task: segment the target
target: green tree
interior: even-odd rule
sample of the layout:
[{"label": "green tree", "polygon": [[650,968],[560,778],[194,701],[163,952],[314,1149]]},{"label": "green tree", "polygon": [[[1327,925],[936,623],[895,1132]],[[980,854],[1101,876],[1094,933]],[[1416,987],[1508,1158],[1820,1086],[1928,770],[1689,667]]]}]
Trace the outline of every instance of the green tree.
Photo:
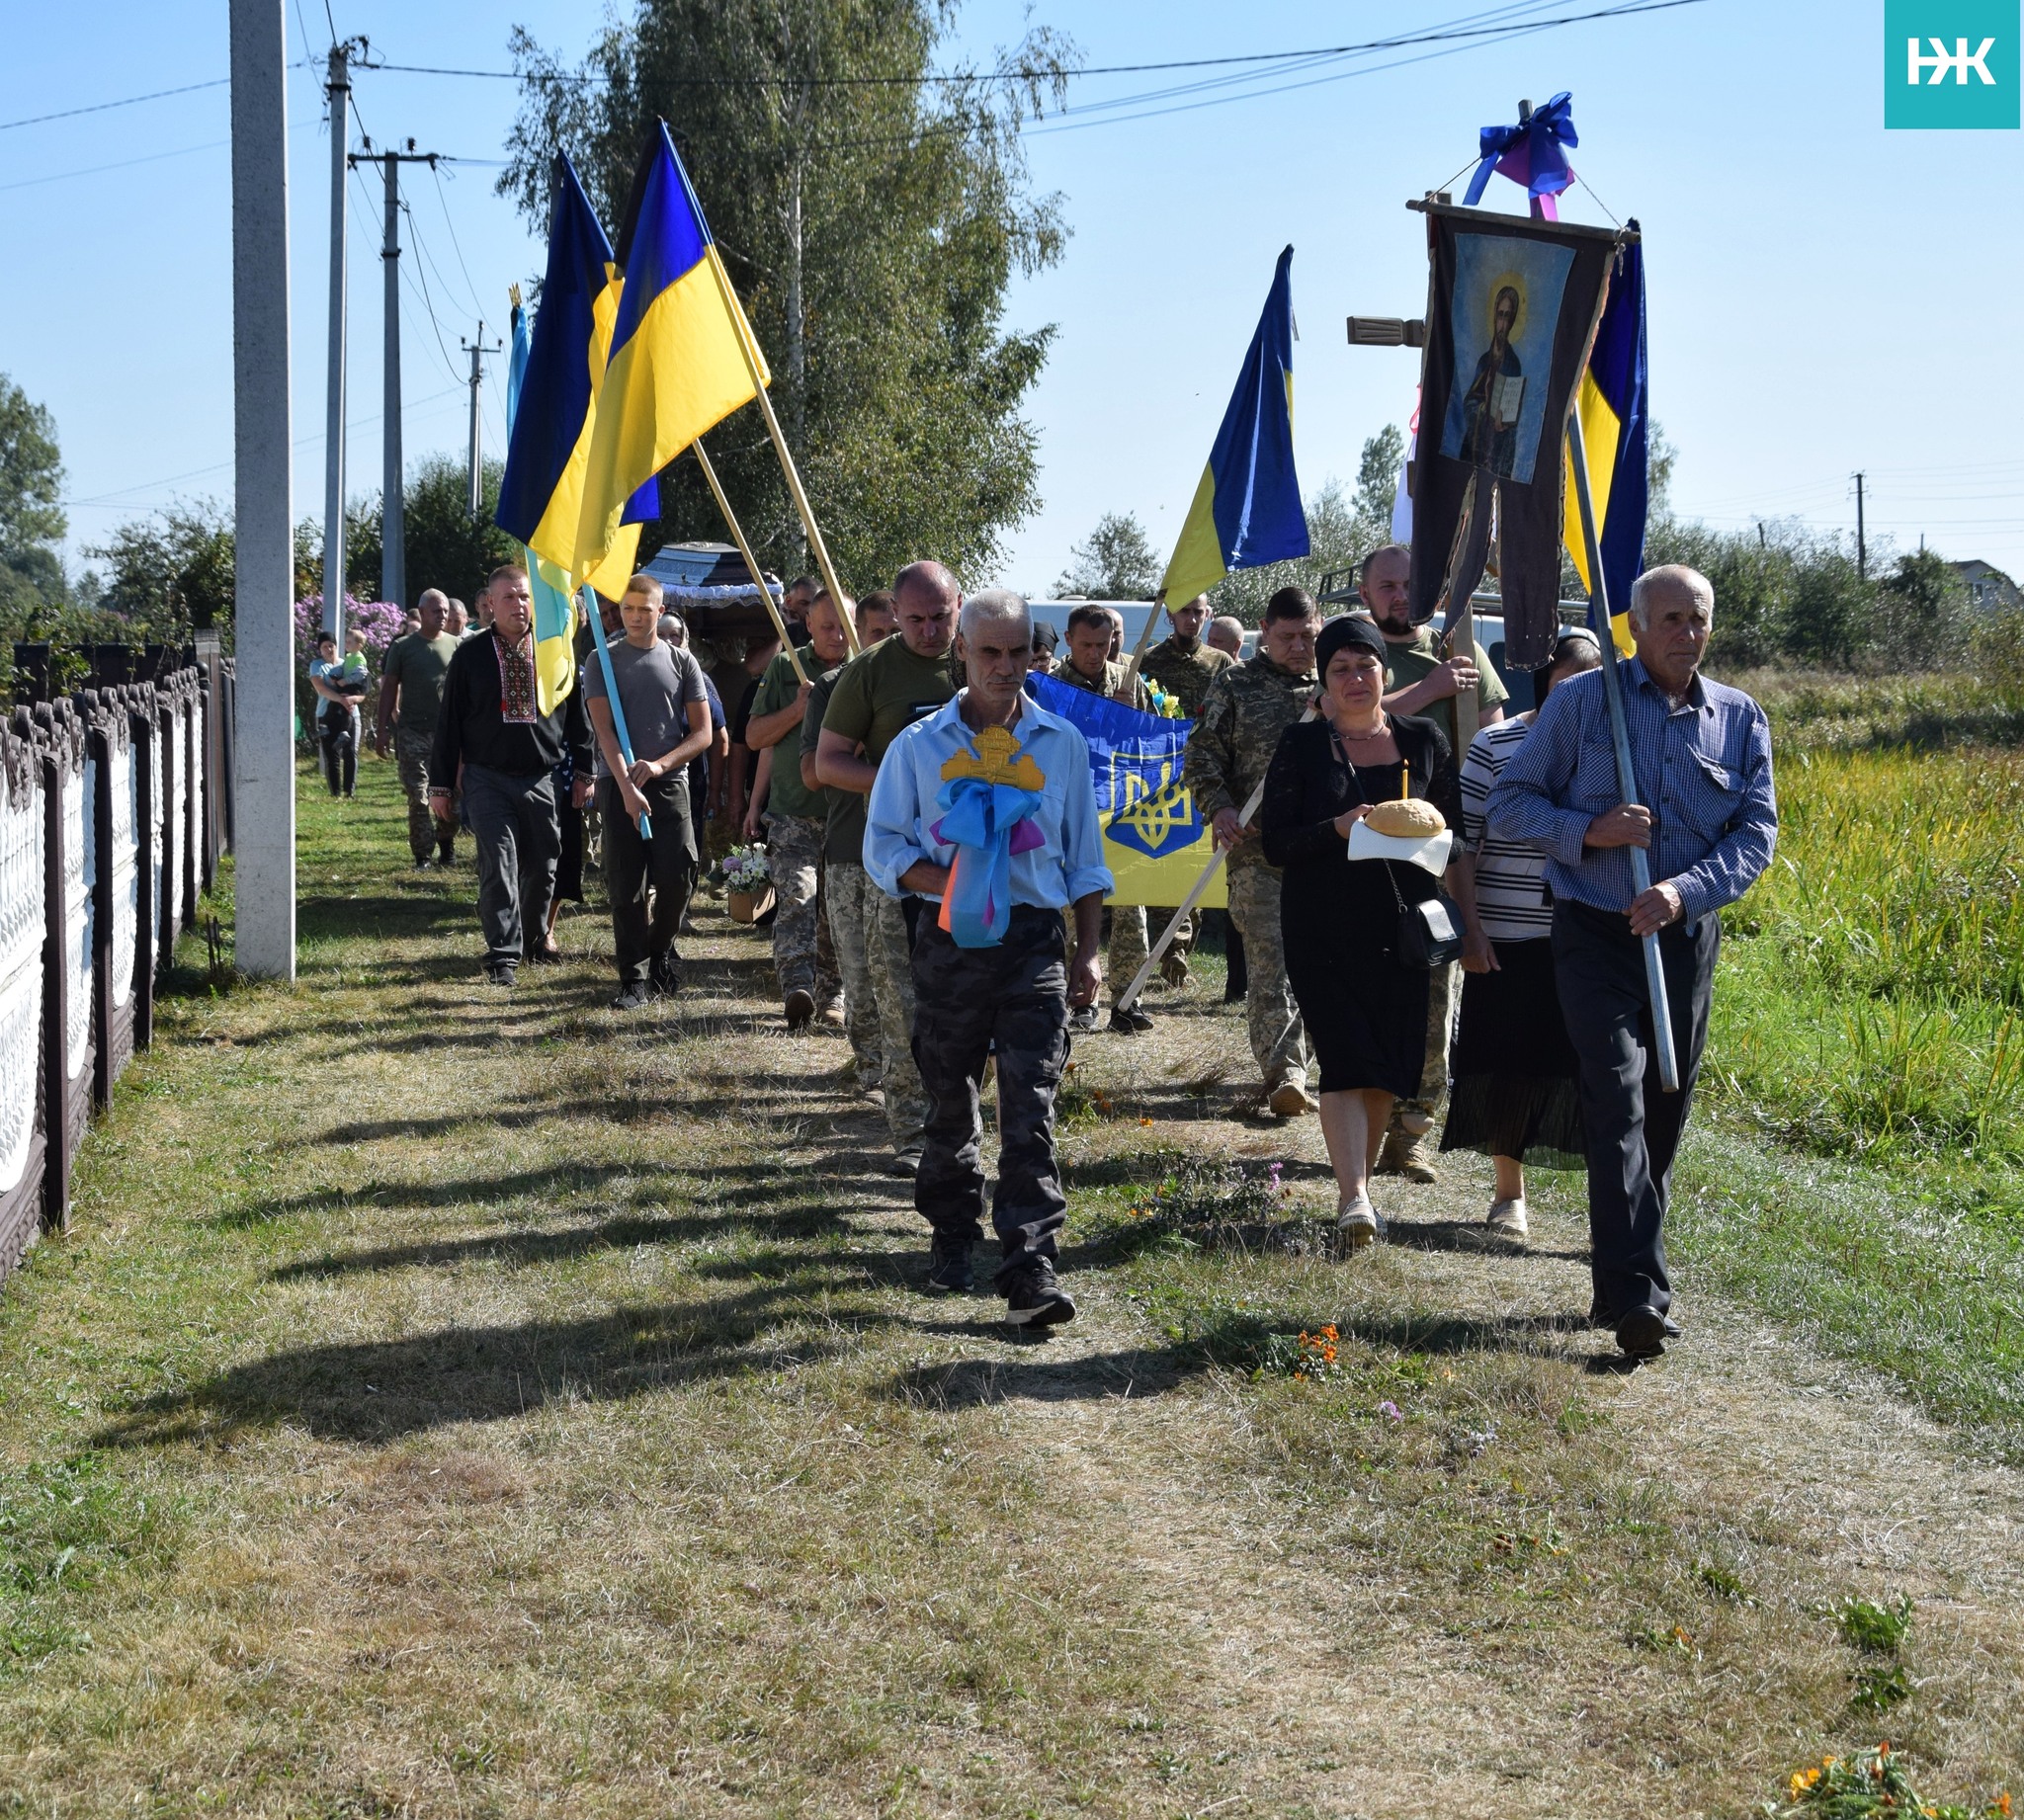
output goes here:
[{"label": "green tree", "polygon": [[1360,459],[1353,511],[1352,540],[1359,559],[1373,549],[1391,541],[1392,515],[1405,447],[1403,433],[1396,425],[1388,425],[1364,444]]},{"label": "green tree", "polygon": [[1054,583],[1056,595],[1070,599],[1150,601],[1159,584],[1164,566],[1135,514],[1106,513],[1100,518],[1087,540],[1070,546],[1071,566]]},{"label": "green tree", "polygon": [[98,580],[97,607],[126,620],[153,640],[181,643],[192,630],[226,626],[231,622],[234,586],[234,539],[231,518],[217,501],[207,499],[178,503],[123,525],[84,552],[106,566]]},{"label": "green tree", "polygon": [[[1283,586],[1301,586],[1319,596],[1326,575],[1350,570],[1368,545],[1361,542],[1356,511],[1340,481],[1330,477],[1307,503],[1306,512],[1310,546],[1308,556],[1232,572],[1211,592],[1211,603],[1217,615],[1232,614],[1249,626],[1260,625],[1265,602]],[[1340,606],[1324,608],[1324,613],[1341,611]]]},{"label": "green tree", "polygon": [[[468,458],[436,453],[413,464],[404,487],[404,556],[410,608],[424,590],[433,587],[470,604],[493,567],[520,559],[519,547],[493,521],[504,465],[497,459],[483,461],[480,472],[480,515],[474,522],[468,514]],[[380,495],[355,502],[347,511],[346,569],[348,588],[357,599],[380,599],[382,555]]]},{"label": "green tree", "polygon": [[54,423],[46,408],[34,402],[4,373],[0,373],[0,611],[10,621],[33,616],[39,608],[60,609],[69,598],[57,545],[67,533],[67,520],[60,505],[63,475]]},{"label": "green tree", "polygon": [[[1002,559],[1004,536],[1037,506],[1035,432],[1019,411],[1045,361],[1054,328],[1011,332],[1002,325],[1008,281],[1054,263],[1065,237],[1057,199],[1031,193],[1019,125],[1063,92],[1071,46],[1042,28],[986,67],[938,65],[958,0],[636,0],[629,18],[614,19],[575,70],[517,31],[512,44],[525,86],[500,187],[546,234],[550,155],[565,147],[615,239],[635,167],[658,116],[667,118],[747,314],[774,370],[773,398],[845,584],[864,592],[917,556],[938,556],[973,584]],[[786,573],[804,567],[801,533],[756,411],[725,423],[709,445],[734,508],[759,550]],[[662,521],[643,539],[721,538],[725,530],[693,462],[677,461],[661,480]]]}]

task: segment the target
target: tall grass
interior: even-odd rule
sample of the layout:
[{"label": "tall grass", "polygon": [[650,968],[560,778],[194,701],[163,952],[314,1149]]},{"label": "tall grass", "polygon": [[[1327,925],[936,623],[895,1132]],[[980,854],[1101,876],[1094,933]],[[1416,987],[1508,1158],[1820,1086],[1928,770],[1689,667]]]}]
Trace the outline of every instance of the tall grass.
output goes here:
[{"label": "tall grass", "polygon": [[1780,1128],[1814,1149],[1887,1158],[1948,1156],[1980,1164],[2024,1160],[2024,858],[2017,835],[2019,802],[2024,800],[2024,755],[1994,750],[1868,751],[1831,746],[1788,752],[1780,769],[1781,830],[1779,856],[1756,889],[1729,914],[1732,964],[1718,1006],[1716,1075]]}]

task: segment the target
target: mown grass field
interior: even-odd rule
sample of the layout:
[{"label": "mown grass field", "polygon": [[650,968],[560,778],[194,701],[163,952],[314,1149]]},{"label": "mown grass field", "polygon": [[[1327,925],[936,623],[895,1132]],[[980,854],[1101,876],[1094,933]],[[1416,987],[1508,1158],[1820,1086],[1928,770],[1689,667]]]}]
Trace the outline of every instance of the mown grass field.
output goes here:
[{"label": "mown grass field", "polygon": [[[1080,1044],[1062,1128],[1074,1205],[1064,1266],[1084,1314],[1053,1341],[1014,1341],[988,1302],[926,1299],[920,1222],[881,1169],[884,1121],[852,1093],[840,1035],[785,1036],[757,939],[706,913],[682,1005],[615,1019],[602,919],[565,918],[567,961],[506,997],[477,984],[470,874],[407,874],[391,767],[368,762],[354,805],[302,791],[302,979],[213,993],[186,967],[85,1161],[72,1234],[42,1246],[0,1300],[0,1812],[69,1815],[1742,1815],[1802,1765],[1890,1736],[1931,1797],[1986,1799],[2024,1783],[2024,1492],[1990,1456],[2016,1434],[2013,1229],[1925,1190],[1922,1132],[1849,1155],[1753,1105],[1734,1059],[1683,1169],[1678,1228],[1689,1343],[1629,1375],[1583,1328],[1583,1223],[1570,1180],[1542,1179],[1525,1256],[1482,1243],[1487,1170],[1387,1195],[1396,1242],[1346,1267],[1320,1241],[1331,1200],[1312,1119],[1282,1128],[1245,1114],[1243,1035],[1210,968],[1146,1040]],[[1730,947],[1726,1054],[1774,985],[1816,989],[1798,962],[1757,970],[1784,914],[1766,893],[1761,932]],[[1893,1652],[1860,1648],[1844,1611],[1911,1597],[1914,1617]]]}]

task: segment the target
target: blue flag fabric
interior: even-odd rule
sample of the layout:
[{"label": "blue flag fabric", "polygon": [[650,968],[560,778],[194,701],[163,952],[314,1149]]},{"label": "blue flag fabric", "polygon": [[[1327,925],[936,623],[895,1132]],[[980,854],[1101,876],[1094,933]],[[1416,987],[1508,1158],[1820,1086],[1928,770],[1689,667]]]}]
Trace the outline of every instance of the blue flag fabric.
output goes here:
[{"label": "blue flag fabric", "polygon": [[1230,571],[1308,554],[1309,542],[1294,458],[1292,415],[1293,383],[1293,326],[1290,270],[1294,249],[1289,245],[1280,255],[1268,296],[1208,461],[1161,583],[1160,597],[1176,607],[1207,591]]},{"label": "blue flag fabric", "polygon": [[[1031,679],[1039,705],[1075,725],[1089,747],[1105,863],[1114,874],[1115,886],[1107,901],[1125,904],[1178,905],[1215,853],[1211,833],[1182,781],[1182,760],[1192,721],[1151,715],[1048,677]],[[1221,874],[1201,903],[1220,908],[1227,899]]]}]

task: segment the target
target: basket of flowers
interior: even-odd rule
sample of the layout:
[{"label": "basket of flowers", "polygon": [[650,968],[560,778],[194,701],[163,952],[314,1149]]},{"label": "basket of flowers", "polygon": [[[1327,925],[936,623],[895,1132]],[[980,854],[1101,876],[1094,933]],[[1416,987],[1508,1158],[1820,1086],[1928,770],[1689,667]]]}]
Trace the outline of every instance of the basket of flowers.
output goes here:
[{"label": "basket of flowers", "polygon": [[748,925],[765,915],[772,905],[774,898],[766,850],[763,845],[733,847],[720,864],[729,913],[734,922]]}]

